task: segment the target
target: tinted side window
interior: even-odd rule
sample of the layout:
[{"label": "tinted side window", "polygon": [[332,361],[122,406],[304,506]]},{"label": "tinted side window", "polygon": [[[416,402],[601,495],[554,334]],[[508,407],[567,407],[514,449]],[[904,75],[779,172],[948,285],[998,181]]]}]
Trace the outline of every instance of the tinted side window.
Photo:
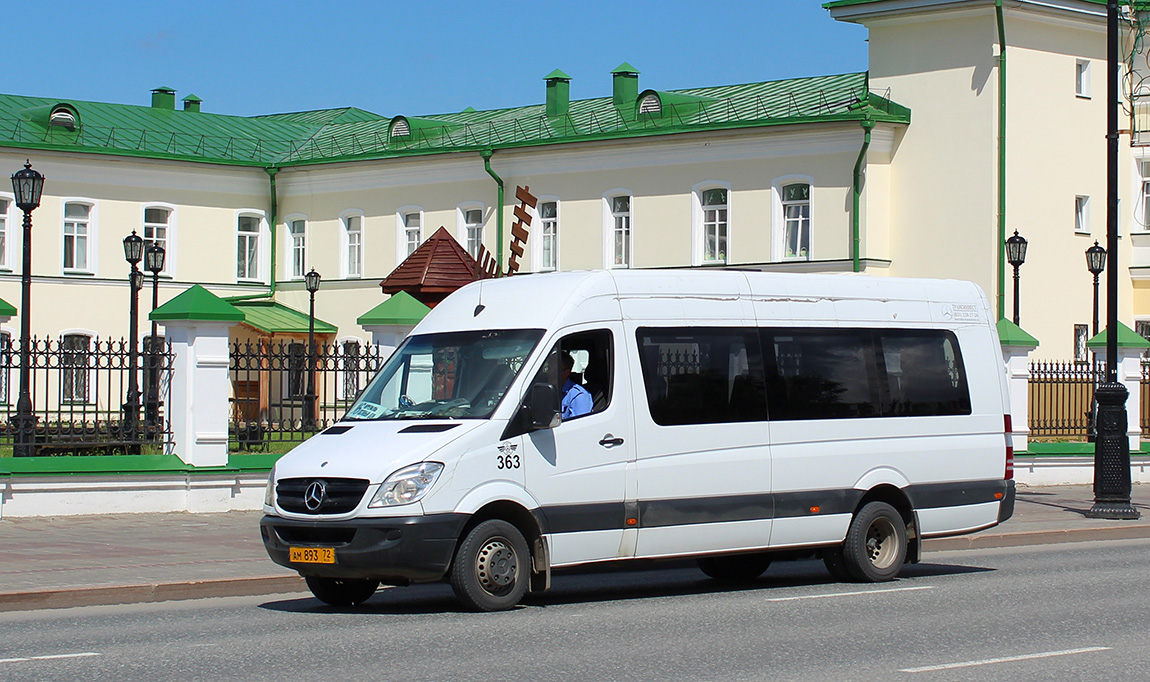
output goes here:
[{"label": "tinted side window", "polygon": [[759,421],[766,419],[766,404],[762,357],[757,332],[751,329],[711,328],[641,328],[636,332],[649,411],[654,421],[661,425],[670,425]]},{"label": "tinted side window", "polygon": [[971,414],[970,398],[964,369],[956,338],[950,332],[934,331],[882,331],[879,340],[890,400],[883,410],[885,416],[915,416]]},{"label": "tinted side window", "polygon": [[870,330],[786,329],[766,329],[762,332],[767,361],[767,379],[769,387],[769,412],[772,420],[804,420],[880,416],[881,400]]}]

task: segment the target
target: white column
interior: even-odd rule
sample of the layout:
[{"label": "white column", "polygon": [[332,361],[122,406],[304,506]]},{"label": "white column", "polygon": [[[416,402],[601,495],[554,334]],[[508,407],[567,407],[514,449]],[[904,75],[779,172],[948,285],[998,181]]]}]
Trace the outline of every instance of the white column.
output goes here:
[{"label": "white column", "polygon": [[1140,449],[1140,436],[1141,432],[1140,417],[1141,353],[1143,349],[1139,348],[1120,348],[1118,350],[1118,380],[1126,387],[1128,394],[1126,405],[1127,411],[1127,433],[1130,451],[1136,454]]},{"label": "white column", "polygon": [[174,356],[168,412],[173,432],[174,452],[187,464],[197,467],[226,466],[228,461],[229,322],[168,320],[164,322],[165,334],[171,343]]},{"label": "white column", "polygon": [[1026,346],[1002,345],[1002,351],[1008,378],[1009,394],[1009,409],[1011,414],[1013,447],[1016,452],[1026,451],[1028,447],[1029,423],[1028,405],[1029,401],[1029,354],[1038,346]]},{"label": "white column", "polygon": [[398,346],[406,336],[415,327],[408,325],[362,325],[363,329],[372,334],[372,344],[381,347],[382,352],[386,356],[390,355]]}]

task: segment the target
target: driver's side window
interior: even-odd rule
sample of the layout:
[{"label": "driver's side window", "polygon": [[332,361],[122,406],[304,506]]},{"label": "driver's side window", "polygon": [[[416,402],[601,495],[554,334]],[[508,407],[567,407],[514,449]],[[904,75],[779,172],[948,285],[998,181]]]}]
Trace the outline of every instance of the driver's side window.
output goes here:
[{"label": "driver's side window", "polygon": [[[614,366],[612,333],[608,330],[590,330],[570,334],[559,340],[553,349],[548,363],[557,362],[559,367],[559,385],[562,404],[562,416],[565,421],[604,411],[610,405],[613,384]],[[547,381],[545,374],[540,380]],[[546,365],[541,372],[547,372]]]}]

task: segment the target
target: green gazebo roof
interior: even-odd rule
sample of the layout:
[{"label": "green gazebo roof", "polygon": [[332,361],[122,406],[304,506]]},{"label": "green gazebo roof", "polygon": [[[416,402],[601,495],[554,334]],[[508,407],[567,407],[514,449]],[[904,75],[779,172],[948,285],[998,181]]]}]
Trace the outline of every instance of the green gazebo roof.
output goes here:
[{"label": "green gazebo roof", "polygon": [[17,309],[6,301],[0,298],[0,316],[6,316],[11,317],[17,315]]},{"label": "green gazebo roof", "polygon": [[1023,346],[1038,347],[1039,343],[1037,339],[1025,331],[1008,319],[1002,318],[997,323],[997,331],[1001,345],[1010,346]]},{"label": "green gazebo roof", "polygon": [[413,326],[422,320],[431,309],[405,291],[400,291],[358,318],[357,323],[361,325],[408,325]]},{"label": "green gazebo roof", "polygon": [[216,296],[201,286],[196,284],[151,312],[148,319],[159,322],[179,320],[222,321],[242,321],[245,315],[233,305]]}]

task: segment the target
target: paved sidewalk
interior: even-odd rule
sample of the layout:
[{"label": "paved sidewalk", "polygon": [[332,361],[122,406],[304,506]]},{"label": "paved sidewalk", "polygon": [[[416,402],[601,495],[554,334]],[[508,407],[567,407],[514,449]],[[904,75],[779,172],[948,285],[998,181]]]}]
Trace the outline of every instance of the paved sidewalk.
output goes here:
[{"label": "paved sidewalk", "polygon": [[[272,563],[265,553],[257,526],[262,512],[233,512],[210,514],[119,514],[0,520],[0,611],[157,601],[222,596],[269,594],[306,591],[302,579],[294,572]],[[1093,505],[1091,486],[1020,487],[1014,517],[1001,526],[972,535],[926,541],[926,560],[932,551],[1150,537],[1150,486],[1134,486],[1133,500],[1143,517],[1135,521],[1090,520],[1083,515]]]}]

